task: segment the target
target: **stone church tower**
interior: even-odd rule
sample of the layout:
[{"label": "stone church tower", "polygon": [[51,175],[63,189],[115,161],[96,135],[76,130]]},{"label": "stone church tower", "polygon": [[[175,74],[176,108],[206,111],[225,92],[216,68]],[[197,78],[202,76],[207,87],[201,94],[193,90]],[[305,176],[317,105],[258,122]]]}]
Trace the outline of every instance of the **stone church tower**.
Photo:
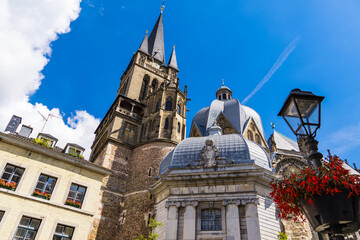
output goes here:
[{"label": "stone church tower", "polygon": [[139,48],[132,58],[126,70],[121,77],[121,81],[116,98],[95,132],[96,136],[92,146],[91,161],[112,170],[112,174],[103,185],[102,203],[90,239],[132,239],[148,230],[146,226],[153,211],[153,198],[148,191],[149,186],[155,182],[161,160],[185,137],[186,129],[186,85],[184,91],[179,89],[178,69],[174,45],[168,64],[165,63],[165,54],[163,24],[163,15],[162,10],[149,37],[147,32]]}]

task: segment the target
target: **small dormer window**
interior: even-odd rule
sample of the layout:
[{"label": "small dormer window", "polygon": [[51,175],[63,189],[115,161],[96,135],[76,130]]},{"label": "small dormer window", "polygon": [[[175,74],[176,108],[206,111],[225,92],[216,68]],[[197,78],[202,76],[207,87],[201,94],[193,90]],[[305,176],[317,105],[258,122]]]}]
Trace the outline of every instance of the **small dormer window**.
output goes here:
[{"label": "small dormer window", "polygon": [[83,155],[82,155],[85,149],[82,147],[76,144],[72,143],[69,143],[65,146],[64,151],[64,152],[74,157],[81,158],[79,159],[84,159]]},{"label": "small dormer window", "polygon": [[52,135],[43,133],[39,133],[36,139],[35,139],[32,141],[40,145],[45,146],[49,148],[54,148],[58,140],[54,137]]},{"label": "small dormer window", "polygon": [[70,146],[68,152],[71,156],[72,155],[78,156],[81,152],[81,151],[75,148],[71,147]]}]

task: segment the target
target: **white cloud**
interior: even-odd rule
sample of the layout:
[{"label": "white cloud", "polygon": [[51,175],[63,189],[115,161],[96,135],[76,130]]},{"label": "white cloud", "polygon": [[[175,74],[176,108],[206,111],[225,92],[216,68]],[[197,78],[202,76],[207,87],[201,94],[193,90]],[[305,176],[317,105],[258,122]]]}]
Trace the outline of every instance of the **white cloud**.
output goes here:
[{"label": "white cloud", "polygon": [[321,146],[326,146],[327,149],[331,149],[331,152],[336,153],[334,154],[340,155],[349,151],[357,147],[360,147],[360,122],[359,124],[345,127],[331,134],[325,139],[321,141],[320,140]]},{"label": "white cloud", "polygon": [[[58,34],[63,34],[70,31],[70,23],[78,17],[81,10],[80,5],[81,0],[30,0],[26,1],[16,0],[2,0],[0,4],[0,124],[0,131],[4,130],[8,122],[13,114],[23,117],[23,124],[31,125],[34,129],[32,136],[36,136],[43,126],[44,120],[38,113],[39,110],[43,115],[47,116],[50,112],[54,115],[61,116],[59,108],[48,109],[48,107],[40,103],[33,104],[29,103],[29,97],[36,92],[40,85],[43,78],[41,72],[49,60],[51,53],[51,43],[57,39]],[[99,119],[97,119],[85,111],[75,111],[74,115],[66,118],[66,123],[63,119],[53,118],[47,123],[44,131],[53,135],[59,139],[59,146],[62,147],[68,142],[74,142],[86,147],[85,157],[88,157],[90,153],[90,147],[94,137],[93,132],[99,123]]]}]

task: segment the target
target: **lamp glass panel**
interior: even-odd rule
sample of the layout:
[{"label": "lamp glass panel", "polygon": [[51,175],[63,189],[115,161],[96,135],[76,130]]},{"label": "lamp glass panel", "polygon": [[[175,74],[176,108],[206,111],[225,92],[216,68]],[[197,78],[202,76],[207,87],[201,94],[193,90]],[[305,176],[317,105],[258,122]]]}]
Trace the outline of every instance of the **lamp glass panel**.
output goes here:
[{"label": "lamp glass panel", "polygon": [[318,111],[319,102],[317,100],[309,99],[296,99],[296,103],[298,106],[301,116],[304,120],[307,119],[308,123],[312,123],[317,124],[319,120]]},{"label": "lamp glass panel", "polygon": [[289,105],[287,107],[284,114],[284,117],[294,133],[295,133],[296,135],[299,130],[300,125],[301,127],[302,122],[301,122],[299,113],[297,110],[294,99],[291,99],[291,101]]},{"label": "lamp glass panel", "polygon": [[320,118],[319,105],[316,105],[316,106],[312,113],[309,117],[310,118],[304,118],[304,122],[307,123],[308,123],[307,128],[309,132],[313,135],[319,127],[320,125]]},{"label": "lamp glass panel", "polygon": [[[294,134],[298,134],[299,129],[298,129],[301,125],[302,124],[300,120],[301,119],[297,117],[293,117],[285,116],[286,119],[288,124],[289,124],[291,128],[294,133]],[[300,131],[302,128],[301,126]]]},{"label": "lamp glass panel", "polygon": [[294,99],[293,100],[292,98],[290,103],[287,107],[285,111],[284,116],[287,117],[299,118],[300,116],[299,117],[299,112],[297,110]]}]

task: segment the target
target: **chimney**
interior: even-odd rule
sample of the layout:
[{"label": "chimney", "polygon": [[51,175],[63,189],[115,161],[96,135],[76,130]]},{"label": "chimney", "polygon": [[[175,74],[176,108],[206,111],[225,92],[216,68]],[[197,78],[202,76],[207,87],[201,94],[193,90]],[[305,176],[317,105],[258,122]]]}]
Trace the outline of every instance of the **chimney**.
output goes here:
[{"label": "chimney", "polygon": [[5,130],[5,132],[16,133],[16,131],[22,120],[22,118],[18,116],[14,115],[13,115],[7,126]]},{"label": "chimney", "polygon": [[24,125],[23,124],[19,133],[20,136],[26,137],[28,138],[32,132],[33,130],[33,128],[29,126]]}]

